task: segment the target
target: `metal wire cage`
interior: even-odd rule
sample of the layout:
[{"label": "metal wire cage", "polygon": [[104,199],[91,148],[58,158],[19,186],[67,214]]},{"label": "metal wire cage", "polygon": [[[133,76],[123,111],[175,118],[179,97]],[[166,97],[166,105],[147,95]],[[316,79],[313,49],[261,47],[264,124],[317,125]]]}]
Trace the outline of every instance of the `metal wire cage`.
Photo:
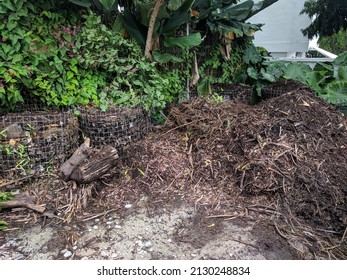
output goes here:
[{"label": "metal wire cage", "polygon": [[15,113],[0,116],[0,176],[7,178],[20,177],[29,175],[38,172],[45,172],[50,171],[64,162],[78,145],[78,126],[77,119],[71,111],[39,111]]},{"label": "metal wire cage", "polygon": [[89,107],[81,107],[77,109],[80,111],[79,118],[80,130],[91,139],[91,143],[93,147],[99,148],[105,145],[111,145],[118,149],[120,152],[130,144],[139,140],[148,134],[151,129],[151,123],[150,119],[143,109],[137,108],[128,108],[124,107],[118,108],[111,108],[107,111],[103,112],[97,109]]}]

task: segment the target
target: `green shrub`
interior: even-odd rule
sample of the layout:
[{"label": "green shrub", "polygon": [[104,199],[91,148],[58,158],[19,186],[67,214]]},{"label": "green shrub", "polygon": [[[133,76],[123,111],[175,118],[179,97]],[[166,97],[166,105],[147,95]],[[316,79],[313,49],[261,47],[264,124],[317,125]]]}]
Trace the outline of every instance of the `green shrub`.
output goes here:
[{"label": "green shrub", "polygon": [[177,71],[165,71],[161,74],[156,63],[147,61],[142,55],[140,48],[137,43],[125,38],[102,23],[100,18],[89,11],[79,11],[68,6],[65,1],[43,1],[5,0],[0,3],[0,16],[2,20],[0,24],[0,115],[14,110],[17,104],[33,98],[38,99],[45,105],[64,106],[93,104],[105,111],[110,103],[115,103],[121,106],[140,106],[149,111],[153,116],[158,117],[167,106],[182,89],[182,84]]},{"label": "green shrub", "polygon": [[0,35],[2,42],[0,50],[0,73],[3,77],[0,81],[0,113],[5,113],[14,109],[15,105],[25,99],[30,99],[36,96],[47,104],[62,105],[73,104],[73,99],[77,94],[77,79],[73,79],[77,71],[72,57],[73,38],[78,29],[79,15],[75,10],[56,9],[55,1],[40,1],[5,0],[0,3],[0,16],[3,20],[0,24]]},{"label": "green shrub", "polygon": [[85,23],[77,35],[74,51],[77,59],[80,63],[80,67],[86,71],[93,70],[105,75],[106,86],[101,90],[97,104],[105,111],[110,103],[114,103],[120,106],[140,106],[151,113],[153,117],[158,118],[170,102],[179,94],[182,89],[182,83],[177,71],[159,71],[159,65],[155,62],[151,62],[144,58],[141,50],[136,42],[123,38],[121,35],[114,32],[101,22],[101,18],[91,13],[86,18]]}]

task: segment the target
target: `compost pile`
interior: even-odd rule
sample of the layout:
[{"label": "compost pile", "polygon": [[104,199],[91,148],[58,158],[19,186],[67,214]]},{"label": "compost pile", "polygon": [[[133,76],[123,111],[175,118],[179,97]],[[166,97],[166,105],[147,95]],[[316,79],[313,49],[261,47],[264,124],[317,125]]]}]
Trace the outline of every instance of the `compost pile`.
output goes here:
[{"label": "compost pile", "polygon": [[185,200],[210,209],[215,214],[232,213],[246,215],[251,211],[268,214],[277,231],[295,247],[298,240],[310,249],[312,254],[316,257],[323,253],[335,258],[347,258],[346,236],[347,212],[347,120],[340,112],[324,101],[317,98],[310,92],[298,89],[264,101],[255,106],[251,106],[233,101],[218,103],[198,98],[172,108],[164,129],[137,143],[127,153],[127,157],[122,163],[123,173],[116,177],[117,190],[107,194],[107,198],[114,202],[124,194],[124,190],[135,192],[144,192],[155,201],[167,198],[172,200],[177,196]]},{"label": "compost pile", "polygon": [[[124,148],[117,166],[102,176],[98,181],[78,186],[75,181],[64,182],[53,176],[25,186],[28,194],[38,198],[37,204],[47,204],[53,213],[45,213],[45,217],[60,217],[49,222],[59,222],[85,221],[112,211],[125,211],[124,205],[141,204],[151,213],[177,203],[192,205],[208,218],[229,220],[250,219],[261,224],[267,223],[298,252],[298,257],[304,259],[320,258],[347,259],[347,119],[342,113],[301,86],[293,84],[287,92],[281,90],[277,97],[267,99],[253,106],[237,98],[216,103],[214,99],[196,98],[173,107],[164,126],[156,129],[138,142],[132,142]],[[38,221],[37,217],[17,216],[18,221]],[[4,210],[2,220],[15,221],[16,217],[8,216]]]}]

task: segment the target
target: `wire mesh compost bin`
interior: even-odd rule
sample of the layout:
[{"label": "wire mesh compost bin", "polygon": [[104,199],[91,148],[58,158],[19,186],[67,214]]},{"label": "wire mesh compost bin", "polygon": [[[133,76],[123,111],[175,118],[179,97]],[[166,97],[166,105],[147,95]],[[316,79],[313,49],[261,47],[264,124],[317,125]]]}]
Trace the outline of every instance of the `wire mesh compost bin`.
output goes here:
[{"label": "wire mesh compost bin", "polygon": [[240,84],[235,84],[237,83],[233,84],[216,84],[212,85],[212,92],[217,94],[223,97],[223,100],[232,100],[240,102],[246,104],[250,104],[252,99],[253,94],[253,90],[251,86]]},{"label": "wire mesh compost bin", "polygon": [[57,168],[71,155],[78,145],[78,125],[77,120],[70,111],[52,112],[37,111],[35,112],[29,112],[13,113],[0,116],[0,160],[1,164],[0,171],[0,176],[7,178],[19,177],[29,175],[35,172],[44,172]]},{"label": "wire mesh compost bin", "polygon": [[339,109],[346,117],[347,115],[347,104],[346,100],[347,92],[347,88],[346,84],[342,83],[341,82],[342,88],[341,86],[337,86],[337,87],[333,93],[331,89],[327,96],[329,100],[326,101],[333,103],[337,109]]},{"label": "wire mesh compost bin", "polygon": [[343,103],[335,105],[346,117],[347,115],[347,103]]},{"label": "wire mesh compost bin", "polygon": [[301,91],[304,90],[313,93],[312,89],[306,85],[294,80],[281,80],[267,86],[264,86],[262,90],[262,99],[268,99],[278,97],[284,94],[291,92]]},{"label": "wire mesh compost bin", "polygon": [[80,128],[83,133],[91,139],[91,143],[93,147],[100,148],[105,145],[111,145],[116,148],[121,152],[131,143],[138,141],[148,134],[151,129],[151,124],[150,119],[142,109],[138,108],[128,108],[124,107],[120,108],[111,108],[105,112],[92,108],[83,107],[78,109],[80,110],[79,120]]},{"label": "wire mesh compost bin", "polygon": [[[223,98],[223,100],[231,100],[240,102],[246,104],[250,104],[252,101],[253,95],[253,91],[252,87],[246,85],[240,84],[235,84],[237,83],[233,84],[214,84],[211,86],[211,90],[213,94],[217,94]],[[192,90],[189,94],[189,99],[194,99],[198,97],[199,95],[197,91],[196,90]]]}]

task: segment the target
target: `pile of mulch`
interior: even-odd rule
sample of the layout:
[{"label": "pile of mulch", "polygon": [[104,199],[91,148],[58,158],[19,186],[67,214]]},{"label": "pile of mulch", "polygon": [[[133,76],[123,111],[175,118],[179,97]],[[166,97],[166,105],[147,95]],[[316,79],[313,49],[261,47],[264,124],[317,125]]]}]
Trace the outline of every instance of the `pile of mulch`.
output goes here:
[{"label": "pile of mulch", "polygon": [[199,98],[173,107],[164,129],[137,143],[127,152],[127,156],[118,168],[118,175],[114,181],[116,191],[108,191],[102,198],[111,201],[119,201],[124,198],[126,193],[146,194],[153,202],[173,199],[178,196],[185,201],[210,208],[210,214],[224,214],[231,210],[244,209],[269,213],[277,231],[292,244],[299,240],[310,248],[312,255],[318,255],[323,252],[334,258],[346,258],[347,194],[347,122],[345,117],[333,107],[304,90],[290,92],[253,106],[231,101],[216,103]]}]

